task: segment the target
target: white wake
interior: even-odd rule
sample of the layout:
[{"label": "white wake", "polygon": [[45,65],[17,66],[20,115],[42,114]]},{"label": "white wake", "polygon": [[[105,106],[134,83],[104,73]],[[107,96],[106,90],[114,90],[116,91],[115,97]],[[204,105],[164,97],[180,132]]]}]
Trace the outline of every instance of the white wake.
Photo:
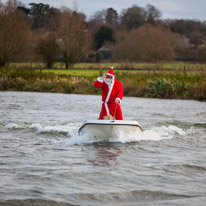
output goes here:
[{"label": "white wake", "polygon": [[[36,132],[36,134],[63,134],[61,140],[55,140],[54,138],[54,143],[77,144],[84,144],[88,143],[101,142],[102,140],[101,138],[97,139],[96,138],[94,139],[86,134],[83,136],[79,136],[78,134],[78,130],[81,124],[82,123],[71,123],[64,125],[55,125],[49,126],[51,125],[31,124],[30,125],[24,124],[11,123],[4,126],[8,129],[11,130],[17,130],[28,129],[32,131]],[[125,134],[120,131],[118,135],[118,138],[114,139],[109,139],[106,141],[112,142],[116,142],[125,143],[141,141],[160,141],[166,139],[171,139],[175,137],[179,137],[183,136],[183,137],[191,134],[195,132],[193,127],[186,129],[180,128],[174,125],[170,125],[168,126],[153,127],[148,129],[147,129],[142,132],[138,133],[131,133]]]}]

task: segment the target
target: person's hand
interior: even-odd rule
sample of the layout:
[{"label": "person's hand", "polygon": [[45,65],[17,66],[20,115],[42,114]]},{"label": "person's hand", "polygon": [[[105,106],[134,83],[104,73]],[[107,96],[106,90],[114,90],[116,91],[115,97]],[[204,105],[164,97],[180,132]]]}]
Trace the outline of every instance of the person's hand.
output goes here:
[{"label": "person's hand", "polygon": [[105,72],[102,77],[103,81],[106,77],[107,75]]},{"label": "person's hand", "polygon": [[120,102],[118,98],[117,100],[116,98],[115,103],[120,104]]}]

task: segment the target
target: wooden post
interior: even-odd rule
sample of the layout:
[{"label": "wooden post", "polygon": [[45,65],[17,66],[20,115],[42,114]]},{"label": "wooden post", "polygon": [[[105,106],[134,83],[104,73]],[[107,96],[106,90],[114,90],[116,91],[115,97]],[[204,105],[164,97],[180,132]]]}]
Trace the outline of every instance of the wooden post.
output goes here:
[{"label": "wooden post", "polygon": [[186,67],[185,66],[183,67],[184,71],[184,75],[186,76]]},{"label": "wooden post", "polygon": [[103,76],[102,67],[101,65],[100,67],[100,77],[102,77]]}]

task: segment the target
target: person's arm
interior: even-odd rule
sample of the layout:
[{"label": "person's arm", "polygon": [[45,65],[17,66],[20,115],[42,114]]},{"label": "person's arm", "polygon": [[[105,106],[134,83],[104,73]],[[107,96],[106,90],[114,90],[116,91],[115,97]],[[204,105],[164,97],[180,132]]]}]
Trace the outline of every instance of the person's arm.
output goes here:
[{"label": "person's arm", "polygon": [[97,88],[102,88],[105,76],[105,73],[102,77],[98,77],[96,81],[94,82],[94,86]]},{"label": "person's arm", "polygon": [[123,96],[123,90],[121,82],[119,82],[118,89],[119,87],[118,91],[115,101],[117,104],[121,104],[121,103]]}]

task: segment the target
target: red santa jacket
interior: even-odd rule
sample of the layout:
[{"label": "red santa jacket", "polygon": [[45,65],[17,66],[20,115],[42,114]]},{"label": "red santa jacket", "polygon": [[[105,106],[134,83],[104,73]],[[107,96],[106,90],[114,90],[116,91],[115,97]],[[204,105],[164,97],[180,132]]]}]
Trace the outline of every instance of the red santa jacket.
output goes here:
[{"label": "red santa jacket", "polygon": [[114,116],[116,120],[123,120],[121,109],[120,105],[115,103],[116,98],[117,99],[121,102],[123,97],[123,90],[121,82],[115,79],[115,77],[112,67],[109,72],[107,74],[112,76],[112,81],[110,84],[105,81],[103,81],[101,77],[97,78],[98,79],[94,82],[94,86],[102,89],[102,100],[103,102],[100,117],[100,119],[104,119],[104,116],[108,116],[110,115]]}]

